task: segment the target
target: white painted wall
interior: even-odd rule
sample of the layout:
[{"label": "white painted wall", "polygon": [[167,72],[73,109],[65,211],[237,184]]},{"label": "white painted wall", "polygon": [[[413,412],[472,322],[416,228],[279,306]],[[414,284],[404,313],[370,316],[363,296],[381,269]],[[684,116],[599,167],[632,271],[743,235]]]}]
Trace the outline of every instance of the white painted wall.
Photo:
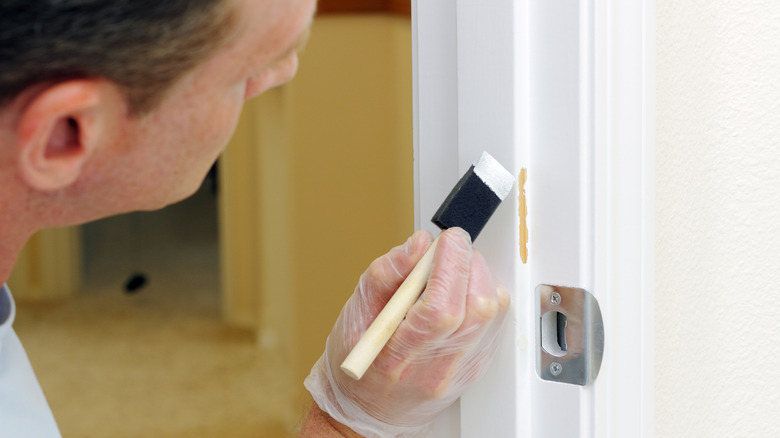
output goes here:
[{"label": "white painted wall", "polygon": [[715,437],[780,436],[780,2],[773,0],[668,0],[657,2],[657,208],[655,326],[655,432],[658,437]]}]

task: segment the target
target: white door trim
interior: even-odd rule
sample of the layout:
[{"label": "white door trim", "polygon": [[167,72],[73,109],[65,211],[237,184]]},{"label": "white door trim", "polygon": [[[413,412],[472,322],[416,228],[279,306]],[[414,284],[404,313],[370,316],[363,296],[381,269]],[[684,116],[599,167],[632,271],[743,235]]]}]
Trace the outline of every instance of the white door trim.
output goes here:
[{"label": "white door trim", "polygon": [[655,147],[655,0],[626,2],[621,0],[599,0],[592,6],[594,43],[593,49],[595,162],[594,167],[595,211],[594,282],[605,318],[605,336],[608,341],[602,374],[590,391],[593,404],[593,436],[620,436],[653,437],[653,336]]},{"label": "white door trim", "polygon": [[[652,333],[654,182],[654,0],[594,0],[575,2],[536,0],[429,0],[413,2],[415,169],[416,225],[435,230],[428,220],[449,189],[482,150],[487,150],[515,174],[527,167],[528,223],[530,234],[528,265],[520,262],[517,190],[501,207],[475,245],[485,254],[496,276],[513,291],[513,309],[502,346],[487,377],[437,423],[437,436],[473,438],[487,436],[619,437],[652,435]],[[539,380],[535,371],[535,328],[533,290],[540,282],[584,287],[599,299],[605,322],[606,351],[600,375],[594,384],[583,388]]]}]

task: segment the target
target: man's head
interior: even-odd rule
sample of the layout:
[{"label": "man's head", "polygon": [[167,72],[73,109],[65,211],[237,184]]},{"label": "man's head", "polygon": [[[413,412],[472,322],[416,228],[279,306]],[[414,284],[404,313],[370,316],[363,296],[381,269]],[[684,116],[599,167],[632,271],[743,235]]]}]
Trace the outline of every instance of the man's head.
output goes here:
[{"label": "man's head", "polygon": [[119,85],[126,94],[132,111],[143,112],[152,109],[172,83],[214,51],[224,40],[231,30],[235,18],[229,0],[170,0],[153,2],[133,0],[12,0],[0,2],[0,104],[6,103],[24,90],[34,84],[71,78],[100,77],[108,79]]},{"label": "man's head", "polygon": [[244,100],[292,78],[297,67],[296,51],[304,38],[315,8],[315,0],[167,0],[159,3],[134,0],[5,0],[0,8],[0,183],[4,186],[3,209],[7,210],[14,200],[23,203],[29,216],[42,220],[41,226],[80,222],[129,210],[158,208],[192,194],[231,136]]}]

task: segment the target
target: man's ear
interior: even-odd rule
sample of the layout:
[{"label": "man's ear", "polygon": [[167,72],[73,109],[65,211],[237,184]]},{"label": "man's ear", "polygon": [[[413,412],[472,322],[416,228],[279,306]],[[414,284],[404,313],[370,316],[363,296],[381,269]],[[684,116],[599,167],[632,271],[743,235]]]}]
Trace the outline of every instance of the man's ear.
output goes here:
[{"label": "man's ear", "polygon": [[85,164],[98,148],[111,141],[116,134],[117,117],[124,117],[125,111],[124,100],[115,85],[109,81],[98,79],[76,79],[45,86],[22,109],[16,131],[18,167],[22,179],[32,188],[43,191],[53,191],[67,187],[78,179]]}]

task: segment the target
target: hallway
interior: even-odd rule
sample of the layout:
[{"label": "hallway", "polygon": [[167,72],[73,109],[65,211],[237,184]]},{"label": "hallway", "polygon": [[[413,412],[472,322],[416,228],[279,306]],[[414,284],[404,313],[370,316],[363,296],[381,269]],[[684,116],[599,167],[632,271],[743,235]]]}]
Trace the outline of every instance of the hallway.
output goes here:
[{"label": "hallway", "polygon": [[[84,229],[86,278],[83,293],[71,301],[52,304],[18,304],[16,330],[24,344],[64,437],[152,437],[167,438],[190,437],[286,437],[303,415],[305,407],[299,412],[282,412],[291,391],[278,376],[289,369],[271,352],[263,352],[256,346],[253,332],[229,327],[220,322],[216,210],[208,183],[194,197],[159,212],[130,214],[91,224]],[[125,282],[135,271],[144,273],[149,283],[130,294],[124,290]]]}]

